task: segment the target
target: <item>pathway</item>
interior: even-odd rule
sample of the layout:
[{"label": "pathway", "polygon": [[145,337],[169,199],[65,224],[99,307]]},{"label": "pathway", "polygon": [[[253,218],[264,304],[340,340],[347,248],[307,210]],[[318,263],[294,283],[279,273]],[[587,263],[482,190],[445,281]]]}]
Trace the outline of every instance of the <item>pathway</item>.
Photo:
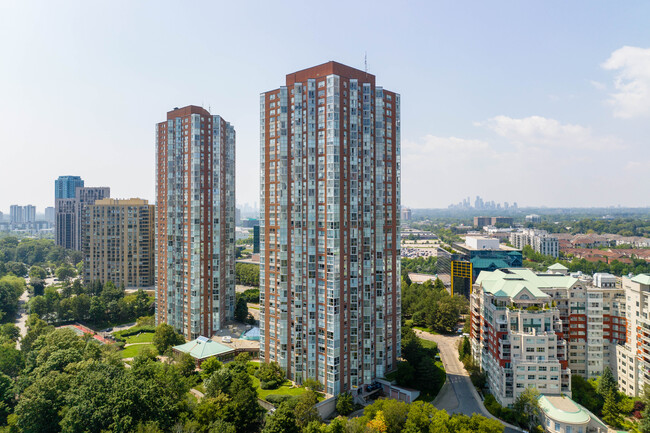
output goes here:
[{"label": "pathway", "polygon": [[19,308],[15,323],[15,325],[19,328],[20,332],[20,338],[16,345],[17,349],[20,349],[20,340],[26,335],[27,331],[26,322],[28,317],[27,308],[27,303],[29,299],[29,294],[27,290],[25,290],[19,299]]},{"label": "pathway", "polygon": [[523,431],[519,428],[503,422],[488,412],[472,383],[467,372],[459,359],[457,347],[460,340],[460,336],[436,335],[426,332],[415,330],[416,335],[423,339],[436,342],[440,353],[441,359],[446,371],[447,379],[436,399],[432,402],[435,407],[446,410],[450,413],[461,413],[470,416],[475,413],[499,421],[505,425],[504,433],[519,433]]}]

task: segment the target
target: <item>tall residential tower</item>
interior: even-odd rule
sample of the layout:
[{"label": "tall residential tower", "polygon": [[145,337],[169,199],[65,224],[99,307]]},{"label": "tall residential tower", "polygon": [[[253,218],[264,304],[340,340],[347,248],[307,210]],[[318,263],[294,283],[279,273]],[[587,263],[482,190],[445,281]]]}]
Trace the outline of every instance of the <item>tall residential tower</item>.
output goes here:
[{"label": "tall residential tower", "polygon": [[292,380],[299,382],[311,377],[323,383],[327,393],[335,395],[370,382],[395,368],[400,352],[400,231],[400,96],[375,85],[375,75],[333,62],[286,75],[286,86],[260,94],[261,181],[260,326],[260,356],[264,361],[277,361]]},{"label": "tall residential tower", "polygon": [[212,115],[202,107],[189,106],[167,112],[167,120],[156,126],[157,178],[156,230],[157,322],[170,324],[191,340],[199,336],[210,337],[233,317],[235,298],[235,131],[233,126],[218,115]]}]

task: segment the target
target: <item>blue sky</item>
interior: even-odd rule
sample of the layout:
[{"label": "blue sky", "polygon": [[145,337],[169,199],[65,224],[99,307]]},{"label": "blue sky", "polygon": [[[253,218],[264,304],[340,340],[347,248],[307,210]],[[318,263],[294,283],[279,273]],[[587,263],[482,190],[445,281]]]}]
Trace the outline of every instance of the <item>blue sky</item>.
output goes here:
[{"label": "blue sky", "polygon": [[333,59],[362,69],[366,52],[369,72],[376,74],[378,84],[402,94],[402,204],[414,207],[444,207],[467,196],[530,205],[565,206],[650,206],[650,46],[650,2],[558,1],[484,1],[442,2],[334,1],[330,2],[206,1],[178,2],[156,1],[65,2],[6,0],[0,3],[0,161],[0,210],[7,212],[10,204],[53,205],[53,179],[62,174],[81,175],[89,186],[111,186],[113,197],[155,198],[154,126],[175,106],[202,105],[233,123],[237,131],[237,202],[258,201],[259,133],[259,93],[283,85],[286,74]]}]

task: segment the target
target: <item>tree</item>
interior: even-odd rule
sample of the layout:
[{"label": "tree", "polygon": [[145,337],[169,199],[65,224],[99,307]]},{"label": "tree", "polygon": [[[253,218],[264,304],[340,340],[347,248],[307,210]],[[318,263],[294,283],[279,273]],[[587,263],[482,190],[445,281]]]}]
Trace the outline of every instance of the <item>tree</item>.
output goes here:
[{"label": "tree", "polygon": [[0,373],[0,426],[5,424],[7,420],[7,416],[10,414],[12,409],[15,402],[13,388],[13,383],[9,376],[4,374]]},{"label": "tree", "polygon": [[181,353],[178,357],[177,361],[179,370],[181,374],[185,377],[190,377],[194,375],[196,368],[196,362],[194,358],[190,354],[186,353]]},{"label": "tree", "polygon": [[74,278],[77,274],[75,268],[71,266],[72,265],[66,263],[58,267],[55,272],[56,278],[60,280],[61,281],[67,281],[71,278]]},{"label": "tree", "polygon": [[286,403],[282,403],[271,416],[267,417],[262,433],[300,433],[301,430],[296,421],[296,417],[293,410]]},{"label": "tree", "polygon": [[342,393],[337,396],[336,401],[336,410],[338,414],[346,416],[353,412],[354,408],[353,398],[350,393]]},{"label": "tree", "polygon": [[598,394],[605,398],[611,393],[616,393],[618,390],[618,385],[609,366],[606,366],[603,372],[598,381],[598,386],[597,390]]},{"label": "tree", "polygon": [[224,367],[214,371],[204,382],[204,387],[206,391],[206,396],[211,397],[216,397],[220,393],[226,394],[229,390],[233,379],[233,375],[230,369]]},{"label": "tree", "polygon": [[165,323],[161,323],[156,329],[153,340],[153,345],[157,348],[158,352],[162,354],[171,347],[185,343],[185,340],[183,336],[177,333],[171,325]]},{"label": "tree", "polygon": [[436,385],[436,367],[433,359],[428,356],[424,356],[421,360],[416,369],[417,373],[417,379],[420,384],[420,388],[427,390],[435,389]]},{"label": "tree", "polygon": [[297,424],[301,427],[306,427],[311,422],[315,420],[320,422],[320,418],[317,410],[314,406],[318,403],[317,394],[313,391],[309,390],[299,396],[294,410]]},{"label": "tree", "polygon": [[27,328],[27,332],[25,336],[21,341],[21,350],[25,353],[29,353],[31,350],[34,344],[40,336],[45,335],[53,331],[54,327],[48,324],[44,321],[39,318],[36,314],[31,314],[28,318],[26,324]]},{"label": "tree", "polygon": [[29,273],[30,280],[37,279],[43,280],[47,278],[47,272],[42,267],[35,265],[30,268]]},{"label": "tree", "polygon": [[60,431],[61,411],[64,405],[64,398],[70,386],[70,379],[68,375],[57,372],[52,373],[35,379],[34,383],[25,389],[16,407],[15,412],[18,418],[18,427],[25,433],[57,433]]},{"label": "tree", "polygon": [[205,379],[209,377],[216,371],[222,368],[223,364],[215,357],[211,357],[213,358],[209,358],[200,364],[202,377]]},{"label": "tree", "polygon": [[313,391],[318,392],[322,391],[323,387],[323,385],[317,380],[313,378],[307,378],[303,383],[304,387]]},{"label": "tree", "polygon": [[463,337],[459,345],[459,360],[463,361],[466,356],[471,356],[471,345],[469,340],[467,337]]},{"label": "tree", "polygon": [[208,427],[218,420],[224,420],[229,416],[228,411],[228,407],[230,400],[226,394],[220,393],[214,397],[204,397],[196,407],[194,410],[194,415],[199,424],[205,428]]},{"label": "tree", "polygon": [[100,297],[92,297],[90,300],[90,305],[88,313],[91,321],[95,323],[99,323],[105,320],[106,316],[106,307],[103,301]]},{"label": "tree", "polygon": [[376,413],[374,418],[367,423],[367,426],[372,432],[387,433],[388,429],[387,428],[385,419],[381,410]]},{"label": "tree", "polygon": [[535,388],[529,387],[520,394],[514,402],[513,409],[518,418],[521,425],[525,425],[530,430],[531,430],[540,423],[540,419],[541,411],[539,403],[539,391]]},{"label": "tree", "polygon": [[396,380],[398,385],[406,386],[410,386],[414,382],[416,370],[410,363],[406,362],[399,362],[397,367]]},{"label": "tree", "polygon": [[604,398],[604,403],[602,411],[602,418],[605,423],[616,428],[621,426],[621,416],[620,412],[619,405],[616,398],[616,392],[610,391]]},{"label": "tree", "polygon": [[12,323],[7,323],[0,326],[0,343],[5,342],[17,342],[20,337],[20,330],[17,326]]},{"label": "tree", "polygon": [[285,379],[285,375],[279,365],[275,362],[261,363],[255,375],[260,381],[260,389],[274,389],[280,386]]},{"label": "tree", "polygon": [[45,284],[44,280],[36,278],[31,278],[30,280],[30,284],[33,290],[33,294],[36,296],[42,296],[44,293],[45,288]]},{"label": "tree", "polygon": [[650,433],[650,405],[646,405],[646,406],[642,413],[642,417],[640,421],[639,420],[638,428],[640,433]]},{"label": "tree", "polygon": [[248,309],[245,298],[237,293],[234,315],[235,320],[244,323],[248,315]]},{"label": "tree", "polygon": [[14,347],[14,344],[0,344],[0,373],[1,373],[13,378],[17,377],[24,367],[24,360],[22,352]]},{"label": "tree", "polygon": [[0,278],[0,316],[6,316],[11,317],[17,312],[19,304],[19,299],[25,289],[25,280],[22,278],[8,275]]},{"label": "tree", "polygon": [[403,327],[401,333],[402,331],[401,347],[402,345],[402,356],[409,364],[414,365],[418,365],[420,360],[423,355],[422,349],[423,349],[422,345],[420,341],[412,329],[407,327]]}]

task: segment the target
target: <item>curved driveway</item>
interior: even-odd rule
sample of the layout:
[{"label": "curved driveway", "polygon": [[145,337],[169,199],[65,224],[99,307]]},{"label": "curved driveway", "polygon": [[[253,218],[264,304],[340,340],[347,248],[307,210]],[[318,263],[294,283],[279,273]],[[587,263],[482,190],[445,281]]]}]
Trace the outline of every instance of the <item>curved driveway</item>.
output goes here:
[{"label": "curved driveway", "polygon": [[472,384],[468,374],[463,365],[458,359],[459,355],[457,348],[460,340],[459,336],[436,335],[426,332],[415,330],[416,335],[423,339],[436,342],[440,353],[441,359],[446,371],[447,379],[440,392],[432,403],[436,408],[446,410],[450,413],[461,413],[470,416],[475,413],[489,418],[496,419],[504,424],[506,433],[522,433],[521,429],[504,423],[493,416],[485,408],[477,392]]}]

